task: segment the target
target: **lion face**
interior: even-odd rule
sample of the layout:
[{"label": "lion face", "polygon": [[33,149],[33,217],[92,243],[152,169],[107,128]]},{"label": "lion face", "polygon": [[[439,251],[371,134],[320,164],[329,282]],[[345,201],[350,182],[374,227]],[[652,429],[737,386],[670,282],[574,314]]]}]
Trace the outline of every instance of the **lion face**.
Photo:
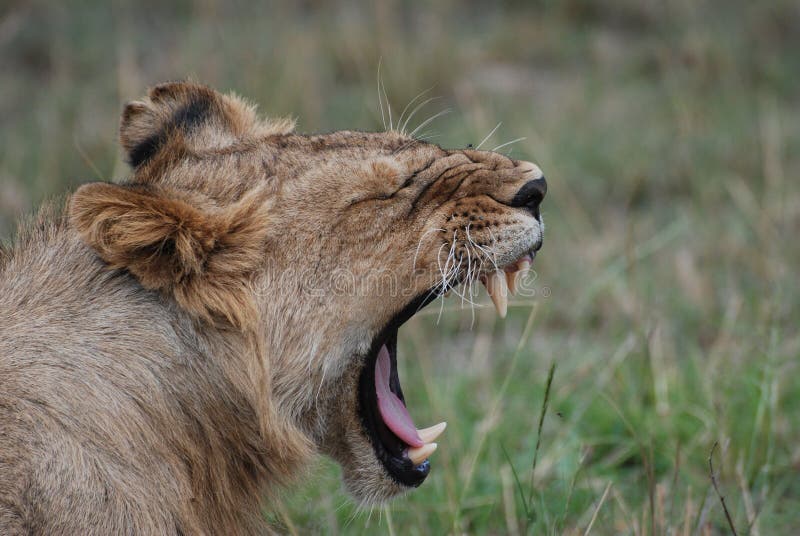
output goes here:
[{"label": "lion face", "polygon": [[501,316],[505,316],[508,288],[513,289],[517,275],[529,266],[542,243],[543,226],[539,206],[547,187],[539,167],[487,151],[446,150],[395,132],[373,133],[345,132],[308,136],[293,133],[291,122],[258,120],[252,108],[234,96],[223,96],[201,85],[178,83],[155,87],[146,99],[129,104],[122,118],[121,139],[135,173],[125,185],[92,184],[82,187],[72,199],[70,217],[82,236],[110,266],[130,271],[145,287],[161,290],[210,329],[234,330],[258,338],[269,409],[289,421],[296,430],[342,466],[345,484],[353,496],[364,503],[382,500],[422,484],[431,468],[428,458],[444,425],[418,430],[406,408],[397,369],[397,340],[399,328],[422,307],[450,289],[476,281],[484,282]]}]

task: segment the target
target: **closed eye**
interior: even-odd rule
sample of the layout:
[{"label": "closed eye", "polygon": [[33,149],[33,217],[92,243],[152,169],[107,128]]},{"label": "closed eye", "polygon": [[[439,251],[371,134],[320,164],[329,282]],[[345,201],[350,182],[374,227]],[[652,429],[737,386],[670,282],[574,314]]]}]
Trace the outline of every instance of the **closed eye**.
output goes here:
[{"label": "closed eye", "polygon": [[436,162],[437,158],[431,158],[418,168],[407,175],[403,181],[395,190],[388,192],[382,192],[374,194],[369,194],[359,197],[352,198],[348,203],[348,207],[359,204],[372,201],[385,201],[393,198],[403,190],[412,186],[417,175],[425,171]]}]

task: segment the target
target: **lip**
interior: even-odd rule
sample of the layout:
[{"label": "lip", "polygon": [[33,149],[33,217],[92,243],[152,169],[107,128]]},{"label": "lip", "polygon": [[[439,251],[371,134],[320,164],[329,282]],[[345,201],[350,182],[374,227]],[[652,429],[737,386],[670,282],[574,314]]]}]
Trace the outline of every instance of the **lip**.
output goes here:
[{"label": "lip", "polygon": [[390,386],[393,392],[405,403],[397,370],[397,337],[399,328],[426,305],[438,297],[438,289],[432,289],[417,297],[395,316],[375,339],[366,358],[360,375],[358,389],[359,413],[365,433],[369,439],[375,454],[391,477],[399,484],[410,487],[417,487],[424,481],[430,471],[430,462],[426,460],[415,466],[404,453],[407,445],[386,426],[379,412],[375,384],[375,367],[378,353],[384,344],[388,348],[391,362]]}]

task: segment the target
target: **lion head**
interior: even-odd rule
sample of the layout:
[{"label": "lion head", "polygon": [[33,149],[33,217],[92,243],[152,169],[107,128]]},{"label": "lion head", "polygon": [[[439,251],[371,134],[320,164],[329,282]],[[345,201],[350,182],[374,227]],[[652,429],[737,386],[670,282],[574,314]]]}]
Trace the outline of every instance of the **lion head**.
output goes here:
[{"label": "lion head", "polygon": [[397,370],[397,332],[408,319],[436,297],[466,282],[483,281],[502,316],[508,291],[542,245],[543,225],[539,207],[547,188],[538,166],[487,151],[444,149],[395,131],[374,133],[342,131],[318,135],[296,134],[292,120],[261,120],[245,101],[193,83],[170,83],[154,87],[144,99],[127,104],[121,120],[121,143],[134,172],[124,184],[95,183],[82,186],[70,200],[70,220],[81,236],[110,267],[129,271],[146,289],[155,289],[192,317],[200,328],[253,340],[253,369],[246,371],[261,399],[264,439],[281,452],[288,471],[304,462],[309,445],[341,464],[346,487],[357,500],[367,503],[386,499],[422,483],[431,469],[428,459],[443,424],[419,431],[407,411]]}]

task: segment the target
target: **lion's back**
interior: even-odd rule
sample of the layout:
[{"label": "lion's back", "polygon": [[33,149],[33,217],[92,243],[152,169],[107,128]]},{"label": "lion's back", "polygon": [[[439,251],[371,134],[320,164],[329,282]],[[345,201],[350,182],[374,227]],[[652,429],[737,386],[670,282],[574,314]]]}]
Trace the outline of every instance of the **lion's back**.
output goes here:
[{"label": "lion's back", "polygon": [[159,399],[158,355],[166,362],[177,345],[154,295],[144,292],[126,275],[107,270],[57,217],[34,223],[0,259],[0,534],[91,534],[127,532],[174,533],[179,525],[177,507],[146,503],[152,498],[182,495],[175,477],[158,468],[163,462],[163,440],[145,408]]}]

